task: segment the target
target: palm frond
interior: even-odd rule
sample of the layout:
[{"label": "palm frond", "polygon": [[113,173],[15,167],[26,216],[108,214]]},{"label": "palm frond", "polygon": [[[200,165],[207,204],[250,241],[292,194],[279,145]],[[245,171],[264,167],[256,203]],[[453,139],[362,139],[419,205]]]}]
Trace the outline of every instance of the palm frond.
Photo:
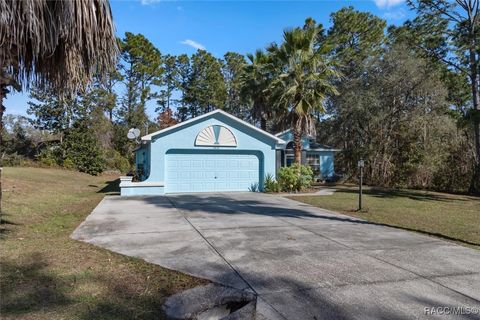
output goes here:
[{"label": "palm frond", "polygon": [[66,0],[58,1],[36,0],[23,0],[19,1],[5,0],[0,0],[0,62],[2,77],[14,79],[18,84],[25,88],[32,84],[38,87],[52,87],[63,93],[74,93],[84,88],[94,74],[101,76],[109,72],[115,65],[118,52],[110,6],[107,0]]}]

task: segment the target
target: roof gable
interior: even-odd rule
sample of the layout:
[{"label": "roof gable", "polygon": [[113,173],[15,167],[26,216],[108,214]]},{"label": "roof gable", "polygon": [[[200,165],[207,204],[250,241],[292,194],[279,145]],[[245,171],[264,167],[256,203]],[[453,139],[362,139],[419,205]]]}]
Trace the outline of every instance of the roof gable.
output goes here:
[{"label": "roof gable", "polygon": [[160,135],[167,134],[170,132],[177,131],[183,127],[189,126],[212,117],[217,114],[220,114],[225,116],[237,123],[250,129],[254,130],[264,136],[274,141],[278,144],[285,144],[286,142],[282,139],[278,137],[260,129],[220,109],[215,110],[210,112],[194,118],[187,120],[175,125],[152,133],[144,136],[140,139],[143,141],[151,141],[153,137]]},{"label": "roof gable", "polygon": [[[285,130],[275,134],[276,137],[281,137],[287,134],[292,132],[292,129],[289,129]],[[316,137],[312,135],[308,135],[304,134],[303,136],[302,134],[302,138],[308,138],[312,139]],[[293,133],[292,134],[293,136]]]},{"label": "roof gable", "polygon": [[[341,151],[340,149],[332,148],[332,147],[320,144],[315,141],[315,137],[307,136],[309,135],[303,135],[301,139],[302,149],[306,150],[319,151]],[[287,129],[287,130],[280,132],[274,135],[281,138],[288,142],[292,142],[293,140],[293,134],[292,129]]]}]

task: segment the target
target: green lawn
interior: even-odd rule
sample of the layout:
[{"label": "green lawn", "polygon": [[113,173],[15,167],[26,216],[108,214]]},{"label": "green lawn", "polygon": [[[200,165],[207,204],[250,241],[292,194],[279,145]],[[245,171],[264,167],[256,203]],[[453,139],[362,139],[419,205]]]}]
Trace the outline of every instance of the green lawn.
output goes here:
[{"label": "green lawn", "polygon": [[373,222],[415,231],[453,241],[462,244],[480,249],[480,197],[433,192],[410,190],[397,190],[374,188],[364,188],[363,207],[362,212],[357,212],[358,200],[357,188],[350,186],[337,186],[334,195],[328,196],[292,196],[291,198],[299,201],[330,210],[361,218]]},{"label": "green lawn", "polygon": [[110,176],[95,177],[80,173],[62,170],[31,168],[5,168],[2,177],[4,214],[1,226],[0,279],[0,312],[3,319],[162,319],[161,306],[166,296],[206,282],[140,260],[119,255],[97,247],[70,239],[69,235],[106,194],[116,190],[116,177]]}]

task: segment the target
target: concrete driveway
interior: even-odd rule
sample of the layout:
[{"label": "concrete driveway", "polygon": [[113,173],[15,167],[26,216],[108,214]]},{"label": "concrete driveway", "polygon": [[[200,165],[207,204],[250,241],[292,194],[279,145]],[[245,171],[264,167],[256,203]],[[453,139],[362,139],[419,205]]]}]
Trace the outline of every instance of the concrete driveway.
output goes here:
[{"label": "concrete driveway", "polygon": [[[186,194],[163,197],[106,197],[71,236],[76,239],[84,241],[127,255],[138,257],[159,265],[240,289],[251,290],[257,294],[257,319],[392,319],[431,318],[480,319],[480,252],[426,236],[370,223],[317,208],[278,196],[252,193],[232,193],[228,194]],[[448,314],[453,308],[462,308],[463,315]],[[427,313],[437,312],[433,317]]]}]

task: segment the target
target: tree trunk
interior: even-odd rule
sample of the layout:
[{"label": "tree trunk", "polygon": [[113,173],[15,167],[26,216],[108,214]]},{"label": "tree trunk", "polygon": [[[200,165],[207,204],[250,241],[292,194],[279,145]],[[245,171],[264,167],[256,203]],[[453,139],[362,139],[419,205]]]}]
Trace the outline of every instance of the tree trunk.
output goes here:
[{"label": "tree trunk", "polygon": [[260,126],[262,130],[266,131],[267,130],[266,126],[267,128],[267,120],[263,117],[261,117],[260,122]]},{"label": "tree trunk", "polygon": [[[0,146],[3,146],[3,135],[1,134],[3,131],[3,117],[5,109],[4,104],[3,106],[3,101],[5,97],[7,92],[8,92],[5,85],[4,84],[0,84]],[[2,165],[0,162],[0,166]],[[1,162],[1,158],[0,160]]]},{"label": "tree trunk", "polygon": [[479,121],[480,115],[480,95],[479,91],[480,83],[480,77],[478,69],[479,62],[478,62],[474,48],[471,48],[469,54],[469,63],[470,71],[471,85],[473,108],[472,112],[473,126],[475,138],[475,153],[476,157],[474,167],[474,173],[470,184],[469,191],[472,193],[478,193],[480,190],[480,125]]},{"label": "tree trunk", "polygon": [[[3,150],[3,134],[2,136],[3,130],[3,116],[5,109],[3,102],[4,97],[6,96],[7,90],[5,85],[1,84],[0,87],[0,146]],[[2,216],[2,185],[1,176],[3,164],[3,156],[0,156],[0,222],[1,224]]]},{"label": "tree trunk", "polygon": [[301,142],[302,134],[300,129],[296,128],[293,130],[294,158],[294,162],[300,164],[301,164],[301,153],[302,146]]}]

